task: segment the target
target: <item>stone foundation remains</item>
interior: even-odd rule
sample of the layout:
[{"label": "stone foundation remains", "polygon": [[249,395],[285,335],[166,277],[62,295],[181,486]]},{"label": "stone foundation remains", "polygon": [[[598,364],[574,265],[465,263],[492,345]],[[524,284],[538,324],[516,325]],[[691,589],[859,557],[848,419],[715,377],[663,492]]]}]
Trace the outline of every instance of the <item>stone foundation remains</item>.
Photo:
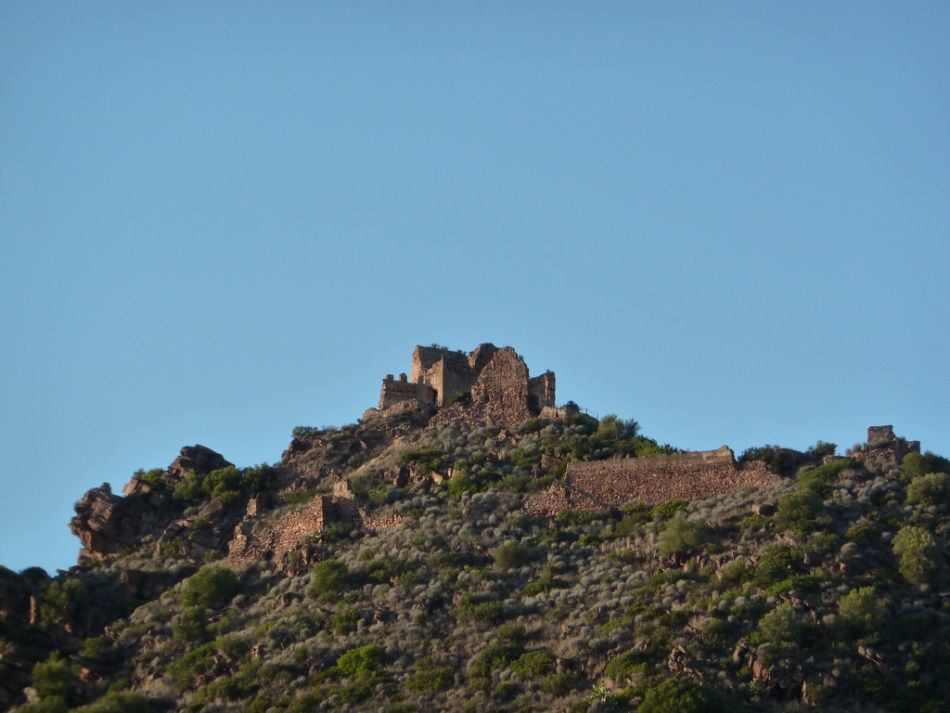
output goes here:
[{"label": "stone foundation remains", "polygon": [[234,535],[228,546],[228,558],[233,562],[249,560],[268,560],[281,561],[284,555],[305,547],[313,537],[331,525],[339,524],[362,528],[372,532],[402,524],[402,518],[392,513],[378,513],[370,514],[358,507],[354,493],[346,481],[336,481],[333,488],[333,495],[317,495],[304,506],[290,511],[268,521],[263,521],[257,517],[257,509],[253,499],[249,504],[247,516],[235,527]]},{"label": "stone foundation remains", "polygon": [[781,478],[763,468],[737,469],[732,449],[724,446],[717,450],[637,458],[620,458],[603,461],[577,462],[569,464],[564,481],[530,497],[523,507],[528,514],[550,516],[561,510],[603,511],[636,503],[650,505],[672,499],[693,500],[723,495],[745,487],[766,488],[781,483]]},{"label": "stone foundation remains", "polygon": [[852,459],[861,462],[868,470],[887,470],[899,468],[905,456],[911,453],[920,453],[920,441],[909,441],[894,434],[893,425],[883,425],[868,427],[867,443],[849,454]]}]

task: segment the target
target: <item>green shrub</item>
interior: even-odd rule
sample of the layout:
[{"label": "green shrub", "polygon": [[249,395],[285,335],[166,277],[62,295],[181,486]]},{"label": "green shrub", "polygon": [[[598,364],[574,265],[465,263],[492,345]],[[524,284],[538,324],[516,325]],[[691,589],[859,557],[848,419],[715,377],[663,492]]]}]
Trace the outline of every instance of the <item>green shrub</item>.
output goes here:
[{"label": "green shrub", "polygon": [[686,507],[686,502],[674,499],[663,502],[656,505],[650,510],[650,514],[653,519],[657,521],[667,520],[671,518]]},{"label": "green shrub", "polygon": [[838,609],[839,617],[844,627],[855,633],[868,633],[876,629],[882,621],[886,610],[884,600],[878,597],[875,588],[871,586],[852,590],[838,601]]},{"label": "green shrub", "polygon": [[416,660],[414,664],[414,672],[407,680],[405,685],[408,690],[419,693],[433,695],[451,687],[454,681],[454,668],[437,662],[431,657],[425,657]]},{"label": "green shrub", "polygon": [[771,544],[764,548],[756,565],[753,580],[759,585],[764,587],[786,579],[801,572],[803,568],[802,563],[803,554],[801,550],[786,544]]},{"label": "green shrub", "polygon": [[657,686],[648,690],[641,705],[637,709],[637,713],[719,713],[725,710],[717,694],[713,689],[684,678],[672,678],[665,680]]},{"label": "green shrub", "polygon": [[804,537],[815,529],[817,516],[823,511],[823,504],[821,496],[811,488],[803,488],[779,497],[777,504],[778,510],[775,521],[780,528],[791,531],[800,537]]},{"label": "green shrub", "polygon": [[361,678],[373,677],[381,672],[383,668],[383,650],[379,645],[369,644],[345,652],[336,660],[335,671],[344,677]]},{"label": "green shrub", "polygon": [[42,594],[39,614],[41,623],[46,626],[55,626],[81,617],[87,609],[90,603],[90,597],[87,587],[81,579],[71,578],[60,581],[51,581]]},{"label": "green shrub", "polygon": [[66,659],[58,652],[53,652],[45,661],[35,664],[32,674],[33,675],[32,684],[41,698],[62,698],[68,700],[74,695],[77,678],[75,665]]},{"label": "green shrub", "polygon": [[529,582],[524,589],[525,596],[533,596],[547,590],[564,586],[564,582],[556,576],[557,569],[551,565],[547,565],[542,570],[538,578]]},{"label": "green shrub", "polygon": [[181,480],[175,486],[173,492],[174,498],[185,503],[195,501],[203,497],[204,493],[202,486],[201,477],[192,470],[189,470]]},{"label": "green shrub", "polygon": [[133,473],[132,478],[153,488],[159,488],[164,487],[166,482],[164,477],[165,473],[164,469],[160,468],[155,468],[147,471],[140,469]]},{"label": "green shrub", "polygon": [[156,710],[155,701],[140,695],[128,692],[112,692],[108,693],[96,702],[73,709],[73,713],[150,713]]},{"label": "green shrub", "polygon": [[707,541],[709,533],[709,529],[703,521],[696,519],[686,519],[682,513],[678,513],[670,519],[659,537],[658,547],[659,555],[664,556],[687,553],[697,549]]},{"label": "green shrub", "polygon": [[319,600],[327,601],[333,599],[348,587],[352,577],[345,563],[335,559],[329,559],[319,563],[312,569],[310,585],[308,589],[309,595]]},{"label": "green shrub", "polygon": [[753,576],[754,572],[748,561],[745,557],[740,556],[722,566],[719,571],[719,589],[724,589],[738,585],[750,580]]},{"label": "green shrub", "polygon": [[199,606],[189,606],[183,608],[177,618],[173,621],[172,628],[175,639],[186,642],[197,642],[208,639],[207,618],[204,608]]},{"label": "green shrub", "polygon": [[765,590],[768,595],[777,597],[792,591],[800,593],[818,593],[821,589],[821,585],[824,580],[823,576],[810,574],[808,575],[795,576],[780,581],[768,586]]},{"label": "green shrub", "polygon": [[360,619],[359,611],[354,608],[348,607],[342,609],[334,614],[331,618],[334,633],[338,635],[344,635],[354,632]]},{"label": "green shrub", "polygon": [[811,459],[820,460],[825,457],[835,455],[837,448],[837,444],[830,442],[825,442],[819,439],[815,444],[807,449],[806,456]]},{"label": "green shrub", "polygon": [[923,454],[915,453],[909,453],[904,457],[901,467],[901,476],[907,480],[911,480],[922,475],[933,473],[950,473],[950,460],[937,455],[928,451]]},{"label": "green shrub", "polygon": [[102,636],[90,637],[84,640],[81,654],[84,659],[95,662],[101,662],[105,660],[109,657],[111,650],[109,640]]},{"label": "green shrub", "polygon": [[798,475],[796,481],[801,485],[815,490],[825,497],[831,492],[827,489],[835,484],[843,471],[851,467],[853,463],[848,459],[838,459],[809,468]]},{"label": "green shrub", "polygon": [[452,609],[452,614],[459,624],[474,623],[492,623],[498,621],[504,613],[504,604],[500,601],[491,600],[487,601],[479,601],[473,594],[463,594]]},{"label": "green shrub", "polygon": [[526,564],[532,560],[533,556],[531,549],[515,541],[510,541],[503,544],[496,549],[494,556],[496,566],[502,569],[511,569],[520,567]]},{"label": "green shrub", "polygon": [[609,414],[602,417],[598,423],[597,429],[593,435],[595,439],[602,443],[637,437],[640,427],[639,423],[634,419],[626,420],[622,419],[614,414]]},{"label": "green shrub", "polygon": [[947,503],[950,499],[950,476],[946,473],[927,473],[913,478],[907,488],[906,503],[913,505],[938,505]]},{"label": "green shrub", "polygon": [[634,535],[641,525],[648,523],[652,519],[651,510],[648,506],[636,504],[624,508],[621,520],[617,522],[614,528],[614,534],[620,537],[625,537]]},{"label": "green shrub", "polygon": [[399,466],[413,466],[420,475],[429,475],[432,471],[440,469],[443,465],[444,455],[438,450],[427,448],[410,449],[403,453],[398,460]]},{"label": "green shrub", "polygon": [[844,535],[847,540],[861,544],[867,544],[877,537],[877,532],[873,524],[866,520],[858,520],[851,525],[846,531]]},{"label": "green shrub", "polygon": [[921,585],[934,582],[938,577],[942,568],[940,547],[931,533],[922,527],[909,525],[901,528],[892,540],[892,549],[899,559],[899,570],[902,576],[909,582],[916,585]]},{"label": "green shrub", "polygon": [[190,577],[182,587],[180,601],[187,606],[199,606],[208,609],[220,609],[229,603],[240,590],[240,584],[237,578],[229,568],[220,566],[206,566]]},{"label": "green shrub", "polygon": [[179,690],[183,691],[192,688],[196,678],[211,669],[217,649],[215,642],[209,642],[194,649],[180,658],[174,660],[166,667],[166,672]]},{"label": "green shrub", "polygon": [[505,668],[519,657],[524,652],[520,644],[513,641],[494,641],[477,655],[469,666],[467,673],[469,677],[489,678],[495,672]]},{"label": "green shrub", "polygon": [[563,672],[553,673],[545,677],[541,680],[540,687],[542,691],[551,695],[558,696],[562,696],[578,686],[580,682],[580,677],[576,672],[570,671],[561,671]]},{"label": "green shrub", "polygon": [[804,622],[800,614],[796,611],[791,603],[787,602],[779,605],[764,615],[759,622],[758,629],[760,635],[763,640],[781,648],[791,648],[801,643],[805,630]]},{"label": "green shrub", "polygon": [[647,666],[648,656],[644,651],[634,649],[630,649],[616,656],[604,668],[603,675],[618,682],[623,682],[627,680],[634,674],[644,672]]},{"label": "green shrub", "polygon": [[762,462],[769,470],[784,476],[792,476],[796,469],[806,461],[806,455],[796,450],[781,447],[776,445],[766,445],[761,447],[752,447],[745,450],[736,461],[741,466],[754,461]]},{"label": "green shrub", "polygon": [[556,665],[556,657],[548,651],[544,650],[527,651],[511,664],[511,670],[519,676],[527,678],[536,678],[553,672]]},{"label": "green shrub", "polygon": [[233,466],[229,466],[200,475],[191,469],[174,487],[173,496],[176,500],[187,503],[214,498],[218,498],[227,504],[233,502],[246,495],[254,495],[272,486],[275,481],[275,468],[262,464],[241,470]]}]

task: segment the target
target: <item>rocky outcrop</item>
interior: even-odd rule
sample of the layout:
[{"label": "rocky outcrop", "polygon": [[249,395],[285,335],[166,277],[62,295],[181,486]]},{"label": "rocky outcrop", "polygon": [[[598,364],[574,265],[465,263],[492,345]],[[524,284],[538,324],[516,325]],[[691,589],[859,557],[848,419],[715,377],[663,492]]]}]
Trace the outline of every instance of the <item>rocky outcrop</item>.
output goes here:
[{"label": "rocky outcrop", "polygon": [[[202,445],[182,447],[180,454],[170,466],[153,480],[144,480],[135,475],[125,487],[126,498],[114,494],[108,482],[87,491],[75,506],[76,515],[70,520],[70,529],[79,539],[82,546],[78,560],[81,565],[115,554],[127,547],[137,543],[147,534],[159,536],[167,526],[180,512],[180,506],[172,502],[170,496],[172,487],[190,471],[201,474],[233,465],[220,454]],[[196,544],[202,545],[201,538],[195,537]],[[213,545],[206,544],[205,551]]]},{"label": "rocky outcrop", "polygon": [[200,474],[206,473],[233,465],[218,452],[199,444],[192,446],[186,446],[181,449],[180,454],[167,469],[168,479],[173,482],[182,478],[190,471]]},{"label": "rocky outcrop", "polygon": [[133,517],[128,505],[129,501],[113,494],[109,483],[104,483],[99,487],[87,491],[75,506],[76,515],[70,520],[70,529],[80,540],[82,547],[79,556],[79,563],[83,564],[110,554],[116,553],[133,541],[139,534],[139,519]]}]

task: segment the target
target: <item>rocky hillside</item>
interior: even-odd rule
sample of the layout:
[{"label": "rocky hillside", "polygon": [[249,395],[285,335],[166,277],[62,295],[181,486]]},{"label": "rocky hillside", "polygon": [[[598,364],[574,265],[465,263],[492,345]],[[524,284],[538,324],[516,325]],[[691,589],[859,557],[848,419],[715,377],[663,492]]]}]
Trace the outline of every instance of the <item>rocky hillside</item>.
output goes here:
[{"label": "rocky hillside", "polygon": [[[279,463],[239,468],[204,446],[185,447],[169,467],[135,472],[119,497],[106,485],[88,491],[77,504],[71,526],[82,546],[77,567],[53,577],[36,567],[17,573],[0,568],[0,709],[23,711],[242,711],[276,713],[312,711],[805,711],[947,711],[950,698],[950,588],[948,574],[950,463],[882,429],[871,429],[868,442],[840,458],[832,444],[820,443],[805,453],[773,446],[750,450],[736,461],[729,450],[681,459],[695,469],[709,460],[719,471],[704,471],[701,492],[690,488],[690,470],[677,471],[676,449],[643,436],[635,422],[563,409],[502,427],[488,418],[465,418],[466,397],[440,413],[406,400],[340,429],[297,428]],[[640,479],[620,501],[596,497],[598,472]],[[666,492],[709,494],[723,471],[731,485],[704,499],[670,499]],[[610,481],[607,494],[628,491]],[[525,508],[526,502],[564,504]],[[582,465],[610,461],[609,469]]]}]

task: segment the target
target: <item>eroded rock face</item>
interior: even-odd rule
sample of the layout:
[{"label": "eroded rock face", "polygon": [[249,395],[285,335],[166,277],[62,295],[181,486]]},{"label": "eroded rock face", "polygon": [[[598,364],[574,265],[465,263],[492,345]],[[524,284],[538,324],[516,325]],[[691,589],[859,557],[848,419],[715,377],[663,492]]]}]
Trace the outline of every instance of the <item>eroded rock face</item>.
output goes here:
[{"label": "eroded rock face", "polygon": [[[82,546],[78,560],[80,566],[119,552],[124,548],[137,543],[144,534],[160,534],[168,523],[180,514],[181,506],[173,502],[170,495],[172,487],[190,471],[202,474],[233,465],[219,453],[201,445],[183,447],[175,460],[159,477],[158,488],[134,477],[124,489],[127,497],[115,495],[108,483],[87,491],[75,506],[76,514],[70,522],[70,529],[80,540]],[[206,546],[212,549],[216,542]]]},{"label": "eroded rock face", "polygon": [[129,515],[128,501],[113,494],[109,483],[104,483],[99,487],[87,491],[75,507],[77,513],[70,522],[70,529],[80,540],[82,547],[79,557],[80,564],[117,552],[132,542],[138,533],[137,523]]}]

